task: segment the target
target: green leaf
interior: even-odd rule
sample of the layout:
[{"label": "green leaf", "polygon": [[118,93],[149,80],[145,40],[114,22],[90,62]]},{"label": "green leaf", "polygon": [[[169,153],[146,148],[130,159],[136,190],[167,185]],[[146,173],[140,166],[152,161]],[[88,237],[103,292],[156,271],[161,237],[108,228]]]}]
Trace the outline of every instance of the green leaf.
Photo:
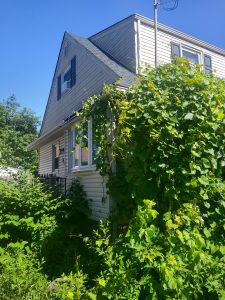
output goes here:
[{"label": "green leaf", "polygon": [[70,292],[67,292],[67,296],[69,300],[73,300],[74,298],[74,293],[72,291],[68,291]]},{"label": "green leaf", "polygon": [[203,230],[204,233],[207,238],[209,238],[211,235],[210,231],[205,227]]},{"label": "green leaf", "polygon": [[98,282],[100,286],[105,287],[106,285],[106,283],[104,279],[102,278],[98,278]]},{"label": "green leaf", "polygon": [[198,180],[202,185],[207,186],[209,185],[209,180],[207,176],[202,175],[201,177],[198,177]]},{"label": "green leaf", "polygon": [[184,118],[184,120],[192,120],[193,118],[193,113],[187,113]]}]

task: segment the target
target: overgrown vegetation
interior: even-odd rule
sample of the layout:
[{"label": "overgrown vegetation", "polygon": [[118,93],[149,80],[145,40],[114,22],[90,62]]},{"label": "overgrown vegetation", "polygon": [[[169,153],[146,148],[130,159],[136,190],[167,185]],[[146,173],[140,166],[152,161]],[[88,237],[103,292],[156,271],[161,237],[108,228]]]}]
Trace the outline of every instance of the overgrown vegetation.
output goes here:
[{"label": "overgrown vegetation", "polygon": [[[191,65],[187,60],[177,60],[172,64],[161,66],[153,70],[148,70],[139,78],[139,82],[125,94],[114,87],[106,87],[101,95],[92,98],[87,102],[81,115],[82,127],[92,115],[96,130],[94,134],[99,144],[99,168],[102,174],[109,176],[109,191],[117,201],[113,218],[118,221],[131,220],[127,235],[120,237],[115,245],[111,245],[106,237],[96,241],[97,251],[103,258],[105,263],[103,268],[102,275],[99,279],[100,293],[111,299],[224,299],[225,227],[225,185],[224,178],[225,156],[224,144],[225,136],[225,82],[212,74],[204,74],[199,66]],[[112,172],[111,166],[116,162],[116,172]]]},{"label": "overgrown vegetation", "polygon": [[[225,156],[224,144],[225,138],[225,82],[211,74],[203,74],[201,67],[190,64],[185,60],[176,60],[173,64],[161,66],[153,70],[148,70],[140,77],[138,82],[125,93],[112,86],[107,86],[100,95],[93,97],[85,104],[80,116],[80,131],[92,117],[94,132],[94,138],[98,145],[97,166],[103,176],[108,176],[109,193],[116,201],[112,218],[112,222],[129,224],[126,232],[113,241],[111,233],[111,224],[101,222],[99,227],[91,234],[83,227],[90,228],[84,213],[87,213],[87,201],[81,185],[76,180],[68,198],[64,197],[55,198],[49,193],[44,193],[39,182],[13,183],[8,186],[1,182],[0,189],[1,248],[0,257],[0,286],[3,286],[2,299],[10,299],[12,289],[16,299],[39,299],[42,290],[42,299],[119,299],[139,300],[152,299],[188,299],[225,299],[225,184],[224,180]],[[60,277],[49,285],[48,280]],[[87,237],[81,239],[80,234]],[[27,273],[28,280],[24,282]]]},{"label": "overgrown vegetation", "polygon": [[26,108],[21,109],[19,104],[14,96],[11,96],[8,100],[4,101],[0,101],[0,165],[2,165],[19,168],[20,167],[34,171],[37,169],[38,160],[36,152],[27,150],[27,145],[33,141],[38,135],[37,127],[39,124],[39,120],[37,116],[32,112]]},{"label": "overgrown vegetation", "polygon": [[[66,294],[72,295],[75,283],[80,282],[77,287],[78,291],[74,295],[80,295],[86,290],[84,285],[85,277],[79,269],[79,266],[88,261],[91,251],[87,249],[83,249],[85,245],[80,235],[88,235],[91,230],[95,226],[95,222],[91,221],[82,211],[86,211],[88,201],[80,183],[76,180],[71,187],[71,191],[80,191],[77,196],[71,192],[67,197],[63,195],[56,198],[53,191],[46,191],[46,187],[37,180],[29,176],[24,175],[11,182],[5,182],[0,179],[0,299],[81,299],[77,296],[74,298],[68,298]],[[61,276],[63,273],[68,274],[68,280],[65,274],[57,284],[57,291],[52,291],[47,289],[50,281]],[[92,275],[94,263],[90,258],[90,263],[83,269]],[[79,203],[79,209],[76,208],[76,203]],[[78,258],[82,252],[82,258]]]}]

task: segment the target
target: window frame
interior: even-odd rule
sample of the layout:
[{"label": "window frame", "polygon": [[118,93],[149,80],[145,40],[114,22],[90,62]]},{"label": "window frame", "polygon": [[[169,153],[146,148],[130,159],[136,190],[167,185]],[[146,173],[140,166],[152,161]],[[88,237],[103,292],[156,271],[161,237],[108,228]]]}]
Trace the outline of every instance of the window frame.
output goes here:
[{"label": "window frame", "polygon": [[[198,64],[202,66],[202,71],[203,71],[207,74],[212,72],[213,69],[212,56],[203,50],[200,50],[190,46],[191,45],[187,45],[180,42],[175,41],[171,41],[171,59],[173,59],[175,57],[179,57],[184,58],[183,54],[183,50],[185,50],[191,53],[199,55],[198,56]],[[173,52],[173,48],[175,47],[179,47],[179,56],[174,53]],[[210,66],[206,65],[205,60],[207,57],[210,61]],[[194,64],[196,63],[189,61]]]},{"label": "window frame", "polygon": [[79,171],[92,170],[96,170],[96,166],[93,162],[93,148],[92,129],[92,120],[89,120],[87,126],[88,132],[87,137],[88,135],[88,148],[87,146],[88,152],[88,164],[86,165],[82,165],[82,156],[81,152],[82,148],[81,146],[81,142],[77,144],[78,146],[78,163],[75,167],[75,159],[74,154],[76,142],[76,133],[77,131],[76,126],[73,126],[70,130],[72,134],[72,150],[71,148],[72,154],[71,170],[72,172]]},{"label": "window frame", "polygon": [[186,51],[190,53],[195,54],[198,56],[198,63],[191,62],[189,59],[190,63],[197,64],[201,64],[203,63],[202,56],[202,52],[192,48],[185,45],[180,44],[180,49],[181,49],[180,51],[181,57],[185,58],[187,58],[183,56],[183,51]]},{"label": "window frame", "polygon": [[[63,94],[71,90],[76,83],[77,79],[77,63],[76,56],[74,56],[70,61],[70,65],[68,65],[66,69],[58,75],[57,80],[57,101],[59,101],[62,97]],[[70,83],[69,87],[67,87],[67,83],[65,88],[65,84],[64,77],[68,72],[70,72],[70,80],[65,81],[68,83],[69,81]]]}]

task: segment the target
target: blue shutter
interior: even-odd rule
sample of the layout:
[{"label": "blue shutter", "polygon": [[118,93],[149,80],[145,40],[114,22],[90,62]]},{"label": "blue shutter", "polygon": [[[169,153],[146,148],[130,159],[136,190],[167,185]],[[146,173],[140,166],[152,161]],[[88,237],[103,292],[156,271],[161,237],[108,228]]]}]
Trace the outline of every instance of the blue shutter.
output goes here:
[{"label": "blue shutter", "polygon": [[73,159],[73,131],[69,130],[68,133],[68,172],[71,172]]},{"label": "blue shutter", "polygon": [[181,57],[180,45],[172,42],[171,45],[171,57],[173,58],[177,57]]},{"label": "blue shutter", "polygon": [[61,73],[58,77],[57,84],[57,100],[60,100],[61,96]]},{"label": "blue shutter", "polygon": [[52,145],[52,172],[56,171],[55,170],[55,163],[56,153],[56,149],[55,145]]},{"label": "blue shutter", "polygon": [[204,57],[204,70],[206,74],[207,72],[207,74],[212,72],[212,61],[211,56],[205,54]]},{"label": "blue shutter", "polygon": [[71,61],[71,70],[70,68],[71,76],[71,88],[75,85],[76,81],[76,55]]}]

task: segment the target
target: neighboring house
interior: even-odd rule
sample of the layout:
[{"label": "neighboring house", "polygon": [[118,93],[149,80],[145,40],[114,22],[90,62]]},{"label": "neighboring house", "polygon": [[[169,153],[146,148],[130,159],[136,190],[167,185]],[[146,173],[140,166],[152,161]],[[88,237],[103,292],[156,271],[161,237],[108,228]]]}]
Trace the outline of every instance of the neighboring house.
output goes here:
[{"label": "neighboring house", "polygon": [[[100,93],[105,83],[114,83],[121,77],[120,88],[126,88],[132,84],[140,68],[148,64],[154,66],[154,22],[139,15],[135,14],[88,38],[83,38],[67,32],[64,34],[48,100],[39,138],[29,145],[29,149],[37,149],[39,153],[39,174],[53,174],[57,176],[66,178],[68,186],[74,177],[78,177],[83,185],[88,197],[92,199],[91,206],[93,219],[106,218],[110,213],[110,200],[106,193],[105,181],[96,170],[93,161],[94,148],[92,142],[91,122],[89,122],[87,130],[88,141],[82,148],[75,144],[75,121],[76,123],[75,112],[82,108],[82,104],[88,97]],[[186,57],[195,63],[201,63],[205,72],[216,70],[218,76],[225,77],[225,51],[195,38],[163,25],[158,25],[158,64],[170,63],[173,55]]]},{"label": "neighboring house", "polygon": [[17,175],[19,173],[19,169],[13,168],[12,167],[0,166],[0,179],[3,179],[9,181],[13,179],[15,175]]}]

